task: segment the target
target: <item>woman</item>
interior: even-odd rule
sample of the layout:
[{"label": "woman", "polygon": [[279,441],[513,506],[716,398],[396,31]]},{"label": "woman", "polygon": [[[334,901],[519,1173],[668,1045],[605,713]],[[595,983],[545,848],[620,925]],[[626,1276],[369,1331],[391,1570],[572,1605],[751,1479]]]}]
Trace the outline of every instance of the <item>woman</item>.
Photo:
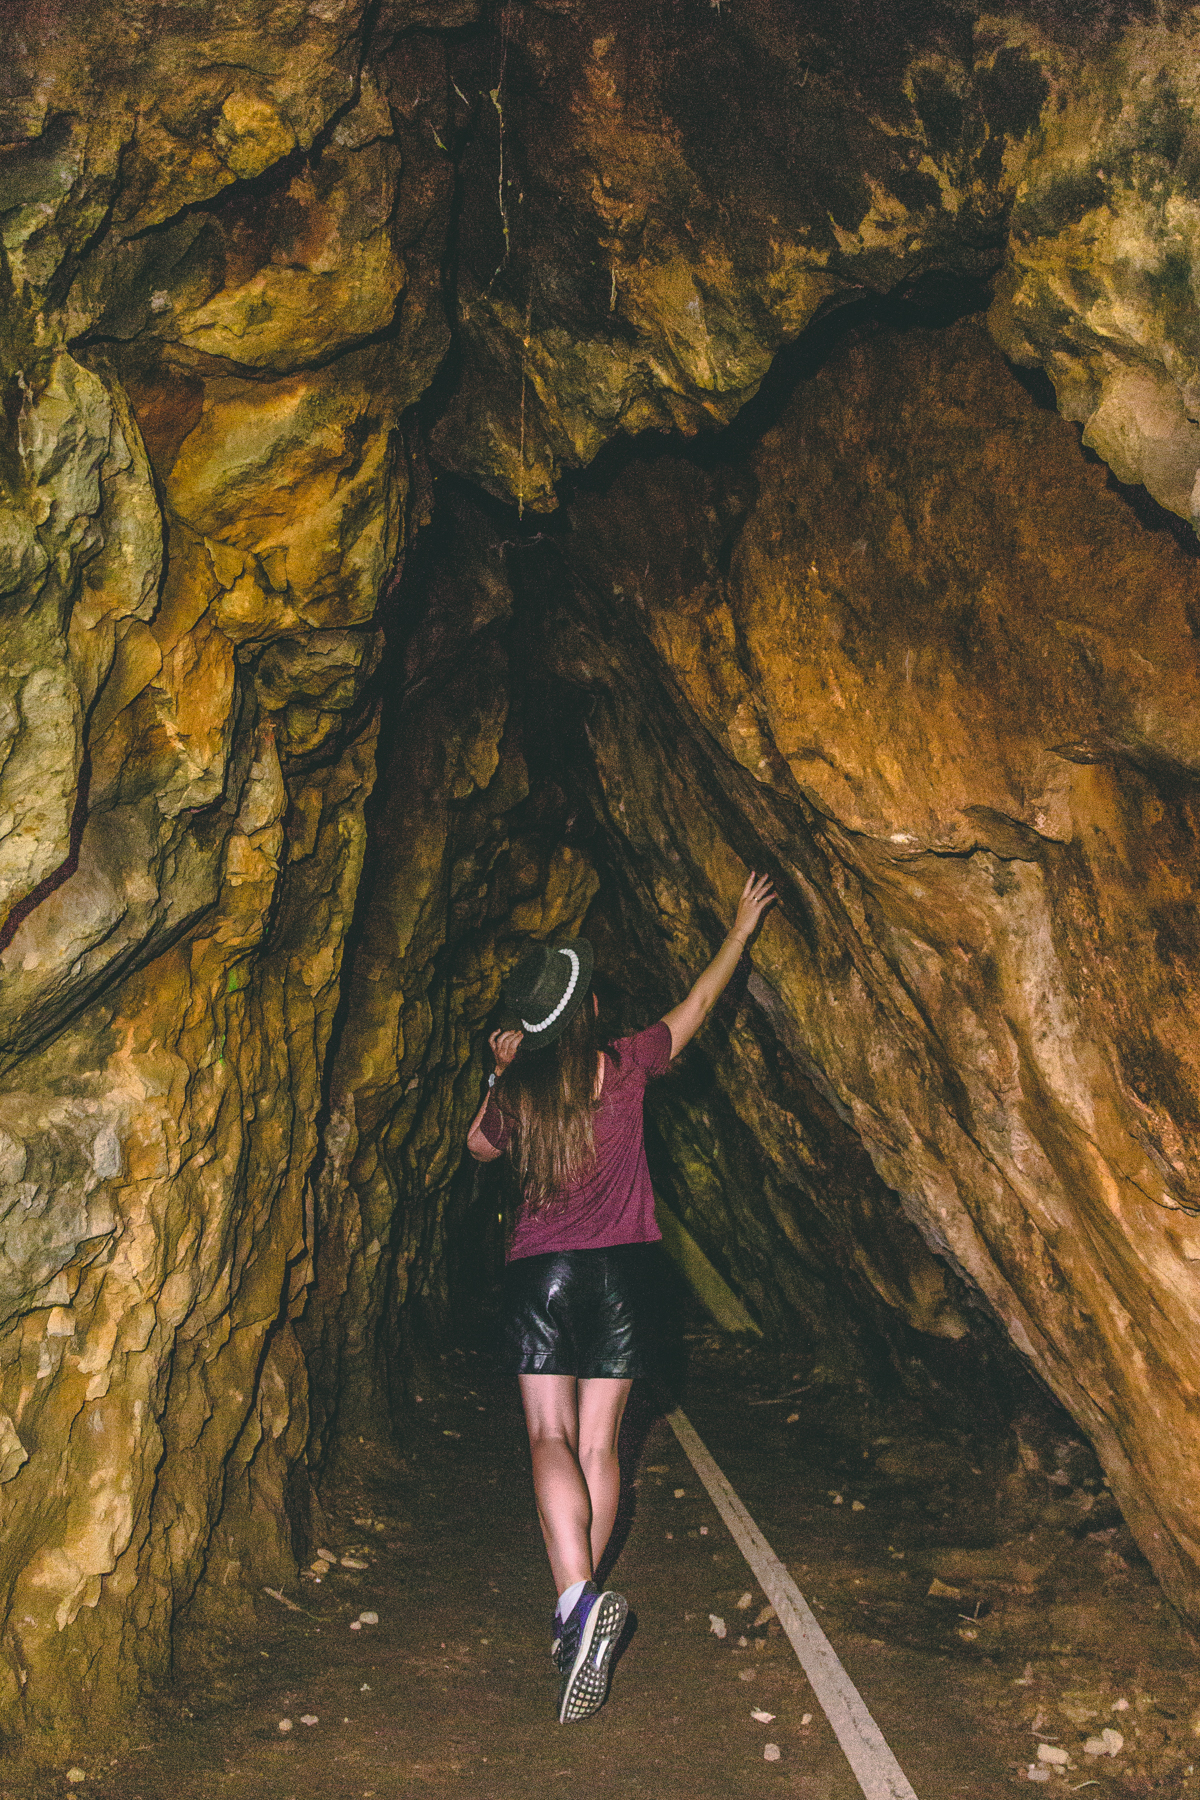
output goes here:
[{"label": "woman", "polygon": [[496,1064],[488,1095],[470,1127],[466,1145],[477,1161],[491,1161],[509,1149],[524,1193],[506,1259],[503,1311],[509,1365],[518,1375],[531,1448],[537,1510],[558,1593],[553,1654],[562,1677],[557,1714],[562,1724],[587,1718],[606,1698],[610,1663],[629,1608],[623,1595],[597,1591],[593,1577],[614,1525],[619,1497],[618,1432],[633,1378],[644,1374],[654,1300],[647,1290],[649,1245],[660,1239],[643,1142],[642,1101],[646,1080],[662,1074],[699,1029],[726,986],[763,914],[776,898],[768,879],[751,874],[743,890],[732,930],[685,1000],[648,1029],[605,1047],[599,1030],[590,945],[583,939],[533,949],[505,983],[504,1000],[521,1029],[498,1029],[489,1038]]}]

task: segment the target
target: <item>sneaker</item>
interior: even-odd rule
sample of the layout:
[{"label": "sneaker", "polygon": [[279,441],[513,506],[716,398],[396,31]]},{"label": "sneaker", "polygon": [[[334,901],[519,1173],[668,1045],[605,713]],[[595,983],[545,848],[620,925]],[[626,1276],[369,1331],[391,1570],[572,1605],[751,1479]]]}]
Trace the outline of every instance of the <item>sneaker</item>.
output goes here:
[{"label": "sneaker", "polygon": [[551,1659],[555,1667],[561,1675],[561,1651],[563,1635],[563,1624],[556,1607],[553,1616],[552,1624]]},{"label": "sneaker", "polygon": [[[556,1604],[552,1618],[551,1645],[551,1660],[561,1675],[563,1671],[562,1648],[564,1629],[563,1621]],[[583,1586],[580,1600],[587,1600],[598,1595],[599,1591],[590,1579]]]},{"label": "sneaker", "polygon": [[629,1613],[625,1596],[612,1592],[599,1593],[590,1582],[563,1626],[558,1661],[563,1678],[558,1701],[559,1723],[577,1722],[589,1717],[601,1708],[607,1696],[612,1657]]}]

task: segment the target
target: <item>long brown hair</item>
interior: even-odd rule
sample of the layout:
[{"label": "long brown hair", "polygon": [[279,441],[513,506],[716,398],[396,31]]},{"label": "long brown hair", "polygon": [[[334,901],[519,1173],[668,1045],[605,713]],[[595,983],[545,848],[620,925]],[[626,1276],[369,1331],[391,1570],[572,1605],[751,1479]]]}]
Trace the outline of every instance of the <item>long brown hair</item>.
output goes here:
[{"label": "long brown hair", "polygon": [[594,1117],[597,1101],[598,1060],[603,1044],[591,988],[569,1024],[552,1045],[539,1050],[527,1034],[515,1058],[502,1078],[502,1107],[514,1122],[509,1151],[529,1208],[539,1211],[595,1158]]}]

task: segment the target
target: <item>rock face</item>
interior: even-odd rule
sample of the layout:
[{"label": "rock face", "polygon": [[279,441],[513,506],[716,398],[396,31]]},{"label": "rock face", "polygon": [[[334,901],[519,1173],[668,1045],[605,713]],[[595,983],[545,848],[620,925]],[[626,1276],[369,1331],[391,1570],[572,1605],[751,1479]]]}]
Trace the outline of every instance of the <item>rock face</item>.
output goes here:
[{"label": "rock face", "polygon": [[[845,1366],[971,1355],[973,1301],[992,1313],[1090,1434],[1138,1537],[1181,1608],[1200,1615],[1197,1566],[1195,1049],[1196,485],[1194,20],[1073,9],[847,8],[837,19],[778,0],[704,7],[331,4],[18,9],[0,112],[4,444],[0,478],[0,1729],[63,1738],[118,1715],[169,1666],[180,1621],[226,1624],[303,1549],[310,1473],[403,1382],[498,1251],[496,1192],[460,1162],[498,982],[529,939],[586,924],[631,1023],[675,1000],[716,942],[747,866],[775,871],[785,903],[764,934],[741,1006],[661,1088],[650,1129],[663,1203],[766,1331],[816,1335]],[[968,292],[991,326],[947,322]],[[561,481],[592,464],[567,510]]]},{"label": "rock face", "polygon": [[184,42],[133,13],[111,34],[99,13],[81,8],[76,29],[20,36],[4,166],[9,291],[0,746],[0,1167],[3,1173],[3,1725],[58,1734],[120,1712],[171,1662],[173,1625],[198,1589],[209,1620],[295,1571],[291,1520],[303,1512],[308,1381],[293,1328],[311,1277],[313,1165],[324,1061],[365,848],[363,808],[375,778],[377,605],[412,511],[403,410],[430,380],[447,338],[436,289],[450,183],[423,132],[441,51],[382,46],[377,68],[364,79],[359,10],[269,8],[228,20],[192,14]]},{"label": "rock face", "polygon": [[1195,327],[1197,297],[1193,269],[1200,215],[1195,193],[1200,92],[1196,71],[1197,19],[1187,13],[1170,27],[1150,21],[1125,33],[1103,65],[1083,64],[1055,112],[1045,116],[1038,142],[1024,165],[1011,212],[1008,264],[992,310],[992,328],[1003,348],[1019,362],[1042,365],[1053,379],[1063,415],[1084,424],[1084,439],[1125,483],[1142,483],[1160,503],[1193,525],[1200,523],[1200,430],[1196,422],[1200,384]]}]

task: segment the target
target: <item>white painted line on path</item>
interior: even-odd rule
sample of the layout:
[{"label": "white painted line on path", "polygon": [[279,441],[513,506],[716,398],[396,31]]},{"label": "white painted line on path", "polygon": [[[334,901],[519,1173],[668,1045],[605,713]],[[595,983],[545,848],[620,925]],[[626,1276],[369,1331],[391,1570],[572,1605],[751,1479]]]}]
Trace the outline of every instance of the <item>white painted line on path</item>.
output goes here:
[{"label": "white painted line on path", "polygon": [[800,1591],[682,1411],[676,1407],[666,1418],[772,1606],[828,1719],[867,1800],[917,1800],[917,1796]]}]

